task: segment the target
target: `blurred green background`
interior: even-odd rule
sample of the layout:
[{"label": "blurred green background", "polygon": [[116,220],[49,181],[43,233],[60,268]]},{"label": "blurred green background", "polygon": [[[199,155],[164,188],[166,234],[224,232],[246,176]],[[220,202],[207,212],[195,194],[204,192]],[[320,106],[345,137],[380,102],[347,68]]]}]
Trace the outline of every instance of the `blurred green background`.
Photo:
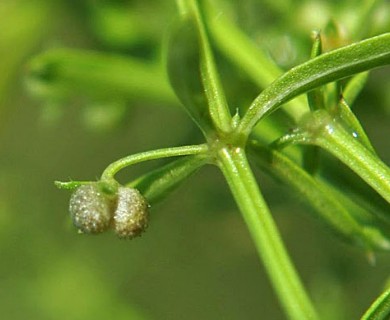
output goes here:
[{"label": "blurred green background", "polygon": [[[31,58],[51,48],[87,49],[124,55],[160,64],[162,41],[175,13],[174,1],[131,1],[1,0],[0,8],[0,318],[8,319],[285,319],[281,311],[239,213],[219,172],[213,167],[203,168],[171,196],[152,208],[150,226],[143,236],[132,241],[120,241],[111,233],[94,236],[77,235],[68,215],[69,192],[56,190],[53,180],[95,180],[109,163],[125,155],[155,148],[202,142],[201,137],[185,113],[171,96],[158,98],[136,97],[97,98],[83,93],[51,95],[26,81]],[[376,254],[376,266],[370,265],[364,252],[338,241],[310,216],[300,200],[262,173],[258,172],[261,186],[293,259],[323,319],[355,319],[363,312],[382,289],[389,274],[390,256],[382,253]],[[263,43],[279,64],[287,68],[307,58],[310,51],[310,31],[314,28],[321,28],[335,11],[348,22],[352,21],[357,1],[273,1],[224,1],[242,27],[251,37]],[[390,71],[388,67],[373,72],[356,108],[357,113],[383,160],[390,164],[389,118],[390,110]],[[157,166],[158,161],[133,168],[119,177],[124,181]],[[378,32],[389,30],[389,12],[382,12],[385,5],[377,12]],[[248,96],[259,90],[248,84]],[[281,14],[288,4],[292,8],[288,15]],[[249,82],[243,74],[236,78]],[[151,80],[150,86],[159,86]],[[227,63],[221,58],[222,67]]]}]

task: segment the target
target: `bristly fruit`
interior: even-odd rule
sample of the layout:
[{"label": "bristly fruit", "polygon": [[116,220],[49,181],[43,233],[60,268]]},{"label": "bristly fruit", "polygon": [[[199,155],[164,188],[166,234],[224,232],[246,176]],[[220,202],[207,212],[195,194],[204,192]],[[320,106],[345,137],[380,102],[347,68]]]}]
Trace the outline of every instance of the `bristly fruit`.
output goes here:
[{"label": "bristly fruit", "polygon": [[100,189],[98,183],[92,182],[93,183],[79,186],[72,195],[70,201],[69,209],[74,225],[83,233],[100,233],[108,229],[110,225],[112,217],[112,202],[107,195],[104,194]]},{"label": "bristly fruit", "polygon": [[133,188],[123,187],[119,187],[117,195],[117,206],[114,215],[114,229],[119,238],[131,239],[140,235],[145,230],[148,225],[148,210],[149,206],[145,199],[139,191]]}]

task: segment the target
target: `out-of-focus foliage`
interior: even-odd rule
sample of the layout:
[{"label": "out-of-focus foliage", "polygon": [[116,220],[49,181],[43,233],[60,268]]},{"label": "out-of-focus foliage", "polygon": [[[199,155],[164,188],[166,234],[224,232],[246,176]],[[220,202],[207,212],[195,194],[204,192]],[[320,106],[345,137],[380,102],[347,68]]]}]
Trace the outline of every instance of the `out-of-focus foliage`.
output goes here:
[{"label": "out-of-focus foliage", "polygon": [[[91,179],[113,160],[133,152],[159,147],[199,141],[199,136],[167,85],[161,54],[166,30],[173,21],[176,9],[171,1],[128,1],[2,0],[0,4],[0,233],[0,316],[5,319],[256,319],[283,319],[242,221],[220,176],[210,167],[193,177],[178,191],[152,210],[150,227],[142,237],[130,242],[118,240],[112,233],[98,237],[78,235],[71,226],[67,210],[67,197],[53,187],[53,181],[60,178],[67,179],[71,173],[80,178]],[[260,182],[293,258],[324,319],[353,319],[362,314],[388,275],[389,256],[377,254],[377,266],[370,265],[360,251],[332,239],[304,214],[306,208],[297,205],[294,196],[281,199],[277,197],[280,186],[261,175]],[[378,0],[369,21],[356,20],[360,11],[372,1],[228,0],[218,1],[247,34],[268,52],[284,70],[310,57],[310,33],[313,29],[334,30],[333,20],[345,35],[345,43],[367,36],[390,30],[390,3]],[[37,54],[65,48],[70,51],[84,50],[135,61],[145,75],[144,82],[154,88],[155,95],[134,95],[125,90],[112,93],[102,85],[96,92],[87,76],[82,84],[72,82],[72,74],[68,74],[70,80],[59,84],[57,93],[44,86],[53,84],[62,70],[60,64],[38,73],[30,73]],[[366,89],[357,101],[356,112],[383,160],[390,163],[388,131],[390,97],[389,67],[371,73]],[[257,95],[260,90],[241,72],[236,70],[221,57],[218,62],[229,99],[240,104]],[[111,73],[123,84],[134,76],[120,67]],[[129,177],[156,167],[149,164],[132,170]],[[348,34],[355,24],[365,24],[360,34]],[[72,87],[81,88],[75,93],[68,88]],[[330,47],[341,45],[326,43]],[[95,67],[86,65],[93,72]]]}]

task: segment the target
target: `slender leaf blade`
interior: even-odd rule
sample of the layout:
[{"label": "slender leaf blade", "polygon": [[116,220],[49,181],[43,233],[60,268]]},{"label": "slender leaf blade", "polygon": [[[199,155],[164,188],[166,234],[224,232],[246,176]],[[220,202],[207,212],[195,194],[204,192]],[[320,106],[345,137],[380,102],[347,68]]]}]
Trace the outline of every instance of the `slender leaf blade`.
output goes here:
[{"label": "slender leaf blade", "polygon": [[99,98],[114,99],[149,99],[176,104],[177,100],[172,91],[160,65],[148,61],[127,56],[84,50],[63,48],[49,50],[33,58],[28,65],[27,82],[29,88],[33,94],[46,98],[61,97],[66,97],[70,95],[81,94]]},{"label": "slender leaf blade", "polygon": [[[230,59],[240,70],[244,70],[245,72],[259,88],[264,88],[271,84],[274,80],[282,75],[283,71],[271,58],[266,52],[236,25],[226,17],[226,14],[220,9],[219,2],[216,6],[213,1],[206,1],[202,3],[205,10],[208,27],[215,43],[228,59]],[[307,110],[306,102],[303,98],[289,102],[288,105],[284,110],[296,123]]]},{"label": "slender leaf blade", "polygon": [[147,173],[134,181],[128,184],[128,186],[134,187],[142,193],[151,205],[152,205],[166,197],[171,192],[179,187],[183,181],[195,172],[209,161],[208,157],[203,155],[197,155],[193,156],[185,157],[174,161],[162,167]]},{"label": "slender leaf blade", "polygon": [[378,297],[362,317],[361,320],[384,320],[389,319],[390,315],[390,288],[389,288]]},{"label": "slender leaf blade", "polygon": [[311,90],[321,85],[350,76],[357,73],[369,70],[376,67],[385,65],[390,63],[390,33],[384,34],[325,53],[298,66],[293,68],[275,81],[268,87],[255,99],[242,119],[240,124],[238,130],[245,135],[249,135],[252,129],[260,119],[278,109],[282,104],[303,93]]},{"label": "slender leaf blade", "polygon": [[349,211],[343,198],[336,196],[336,192],[329,187],[314,178],[282,153],[276,150],[272,150],[257,143],[252,142],[249,150],[258,165],[265,169],[276,178],[293,189],[313,208],[324,223],[331,230],[343,239],[350,243],[360,246],[367,250],[390,250],[390,242],[381,229],[376,227],[372,221],[374,217],[370,218],[370,224],[358,221],[361,220]]},{"label": "slender leaf blade", "polygon": [[231,117],[230,113],[218,74],[201,13],[196,0],[182,0],[178,2],[180,14],[179,21],[172,33],[169,43],[168,56],[168,71],[173,88],[194,120],[206,134],[214,128],[226,132],[231,131]]},{"label": "slender leaf blade", "polygon": [[213,130],[213,124],[208,109],[208,105],[202,82],[199,68],[200,60],[199,53],[200,49],[199,45],[198,36],[193,21],[189,19],[179,19],[173,26],[168,40],[167,51],[167,67],[170,82],[174,91],[184,107],[192,119],[204,133],[206,135]]}]

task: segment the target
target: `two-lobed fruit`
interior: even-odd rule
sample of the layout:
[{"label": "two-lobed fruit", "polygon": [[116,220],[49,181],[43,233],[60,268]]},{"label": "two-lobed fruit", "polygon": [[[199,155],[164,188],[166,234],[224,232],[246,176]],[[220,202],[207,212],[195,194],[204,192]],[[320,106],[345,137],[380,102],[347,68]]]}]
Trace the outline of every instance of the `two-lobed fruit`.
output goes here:
[{"label": "two-lobed fruit", "polygon": [[81,233],[88,233],[95,234],[100,233],[112,227],[120,238],[131,239],[141,234],[146,228],[148,224],[148,205],[145,199],[139,191],[135,189],[126,187],[119,187],[115,196],[106,194],[101,188],[98,182],[91,182],[91,183],[79,186],[72,195],[70,201],[69,210],[74,224]]}]

